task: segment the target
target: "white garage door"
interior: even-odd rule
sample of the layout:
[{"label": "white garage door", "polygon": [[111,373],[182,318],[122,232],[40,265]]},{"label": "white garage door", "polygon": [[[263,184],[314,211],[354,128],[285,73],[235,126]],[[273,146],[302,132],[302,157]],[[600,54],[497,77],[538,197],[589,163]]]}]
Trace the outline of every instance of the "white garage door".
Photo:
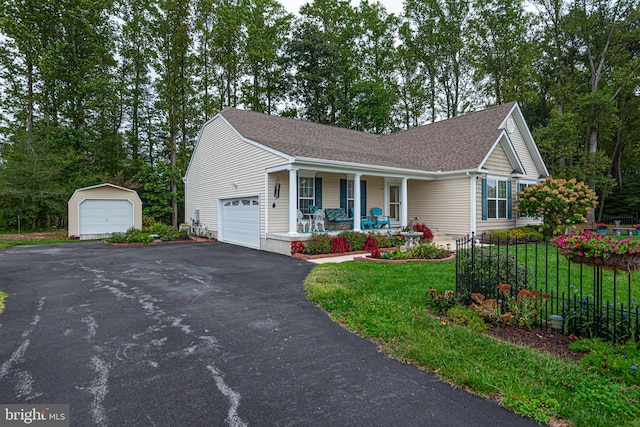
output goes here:
[{"label": "white garage door", "polygon": [[80,204],[79,213],[80,235],[93,234],[103,234],[117,232],[124,232],[134,226],[133,204],[128,200],[100,199],[83,200]]},{"label": "white garage door", "polygon": [[222,200],[222,240],[259,248],[260,244],[259,223],[259,204],[258,197],[248,197],[244,198],[228,199]]}]

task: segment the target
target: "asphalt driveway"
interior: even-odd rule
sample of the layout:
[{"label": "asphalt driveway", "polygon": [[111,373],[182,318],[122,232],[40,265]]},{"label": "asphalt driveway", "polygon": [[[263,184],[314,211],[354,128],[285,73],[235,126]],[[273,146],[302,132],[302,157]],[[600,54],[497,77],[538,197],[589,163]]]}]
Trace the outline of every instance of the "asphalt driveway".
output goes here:
[{"label": "asphalt driveway", "polygon": [[314,265],[284,256],[218,243],[195,243],[151,246],[117,247],[94,242],[57,245],[18,247],[0,251],[0,288],[9,294],[6,311],[0,318],[0,403],[23,403],[70,404],[71,426],[137,426],[328,426],[332,425],[387,426],[505,426],[536,425],[490,402],[451,388],[432,375],[385,357],[375,346],[330,321],[327,315],[305,299],[302,281]]}]

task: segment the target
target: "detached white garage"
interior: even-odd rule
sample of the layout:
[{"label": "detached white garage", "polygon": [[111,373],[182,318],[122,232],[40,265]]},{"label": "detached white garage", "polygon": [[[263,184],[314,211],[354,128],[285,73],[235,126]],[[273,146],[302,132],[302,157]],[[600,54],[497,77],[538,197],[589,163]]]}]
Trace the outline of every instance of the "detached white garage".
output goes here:
[{"label": "detached white garage", "polygon": [[81,239],[86,239],[106,237],[115,232],[124,232],[131,228],[142,228],[142,203],[136,191],[107,183],[79,189],[74,192],[68,203],[69,230],[68,228],[68,236],[77,236]]}]

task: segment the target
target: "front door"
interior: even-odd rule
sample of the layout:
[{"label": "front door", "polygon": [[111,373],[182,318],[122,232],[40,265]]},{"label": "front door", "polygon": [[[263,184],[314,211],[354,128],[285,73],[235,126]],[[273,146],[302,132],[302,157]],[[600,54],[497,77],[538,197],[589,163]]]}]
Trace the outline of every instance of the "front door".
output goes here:
[{"label": "front door", "polygon": [[401,202],[400,197],[400,185],[389,185],[388,190],[389,192],[388,196],[389,204],[389,208],[388,210],[390,218],[392,222],[400,222],[400,206]]}]

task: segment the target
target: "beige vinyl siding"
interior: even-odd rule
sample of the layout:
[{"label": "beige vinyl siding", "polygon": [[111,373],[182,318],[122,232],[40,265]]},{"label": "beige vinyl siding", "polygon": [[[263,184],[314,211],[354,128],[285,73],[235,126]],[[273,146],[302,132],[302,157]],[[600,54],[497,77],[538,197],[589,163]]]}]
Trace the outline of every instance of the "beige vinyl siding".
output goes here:
[{"label": "beige vinyl siding", "polygon": [[455,179],[432,181],[409,180],[408,185],[408,217],[415,222],[424,223],[432,229],[440,233],[456,235],[463,235],[470,232],[470,178],[459,178]]},{"label": "beige vinyl siding", "polygon": [[384,200],[385,200],[384,194],[385,190],[384,178],[375,176],[364,176],[360,178],[367,182],[367,199],[366,213],[363,212],[362,215],[371,215],[371,209],[374,207],[379,207],[385,212]]},{"label": "beige vinyl siding", "polygon": [[[289,181],[289,172],[285,170],[270,174],[269,179],[267,199],[266,208],[269,212],[268,217],[269,222],[268,233],[277,233],[288,232],[288,219]],[[276,182],[279,182],[280,186],[279,198],[277,200],[274,196],[274,189]]]},{"label": "beige vinyl siding", "polygon": [[484,168],[488,170],[492,174],[501,175],[505,175],[510,176],[514,168],[512,166],[504,150],[500,144],[497,144],[494,149],[490,156],[484,164]]},{"label": "beige vinyl siding", "polygon": [[[189,166],[185,182],[186,194],[185,208],[187,221],[193,216],[195,210],[199,210],[200,224],[210,230],[218,231],[218,200],[223,199],[258,195],[260,206],[260,236],[264,238],[264,223],[266,203],[265,194],[265,169],[285,163],[286,159],[243,140],[236,133],[222,118],[218,117],[204,127]],[[282,180],[280,200],[286,201],[286,183]],[[216,167],[212,167],[214,158]]]},{"label": "beige vinyl siding", "polygon": [[136,192],[123,190],[109,186],[102,186],[96,188],[78,189],[72,196],[68,203],[68,236],[78,236],[80,223],[79,218],[79,205],[83,200],[92,199],[126,199],[132,202],[134,210],[134,228],[142,229],[142,204],[139,197]]},{"label": "beige vinyl siding", "polygon": [[519,128],[516,125],[513,132],[509,133],[509,137],[520,160],[525,170],[526,175],[528,179],[536,180],[544,173],[538,170],[535,164],[532,156],[526,145]]}]

